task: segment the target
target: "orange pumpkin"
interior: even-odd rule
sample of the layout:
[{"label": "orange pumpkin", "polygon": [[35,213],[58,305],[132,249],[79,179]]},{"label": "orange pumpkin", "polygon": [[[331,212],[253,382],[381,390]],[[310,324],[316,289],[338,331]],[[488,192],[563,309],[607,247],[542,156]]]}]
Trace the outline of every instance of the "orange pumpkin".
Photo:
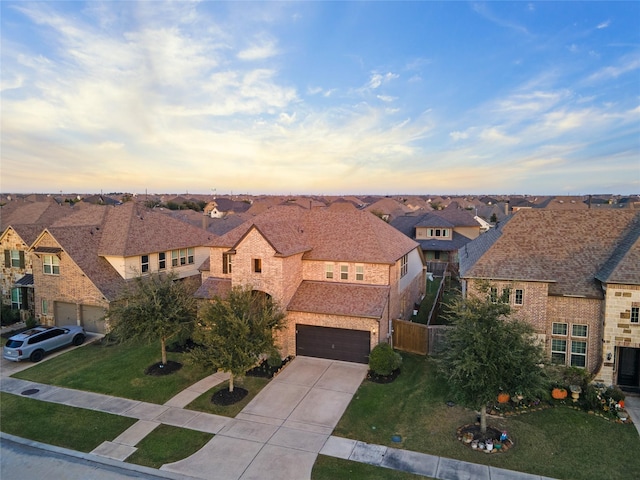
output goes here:
[{"label": "orange pumpkin", "polygon": [[563,388],[554,388],[552,391],[552,396],[553,398],[558,400],[565,399],[567,396],[567,390]]},{"label": "orange pumpkin", "polygon": [[500,404],[507,403],[510,399],[510,395],[507,393],[501,393],[499,394],[498,395],[498,403],[502,403]]}]

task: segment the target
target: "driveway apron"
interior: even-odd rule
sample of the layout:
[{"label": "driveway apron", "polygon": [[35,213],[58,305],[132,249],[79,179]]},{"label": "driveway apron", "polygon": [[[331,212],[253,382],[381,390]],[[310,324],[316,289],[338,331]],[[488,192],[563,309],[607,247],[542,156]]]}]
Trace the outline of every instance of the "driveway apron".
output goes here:
[{"label": "driveway apron", "polygon": [[366,374],[368,366],[364,365],[309,357],[297,357],[254,398],[254,399],[209,442],[200,450],[190,457],[174,463],[164,465],[161,469],[194,477],[212,479],[245,480],[259,479],[298,480],[309,479],[318,453],[324,446]]}]

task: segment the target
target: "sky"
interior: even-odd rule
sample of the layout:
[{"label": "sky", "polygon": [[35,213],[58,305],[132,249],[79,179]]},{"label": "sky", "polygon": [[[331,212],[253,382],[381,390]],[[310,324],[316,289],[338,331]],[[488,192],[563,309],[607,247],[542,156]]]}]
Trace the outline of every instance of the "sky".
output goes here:
[{"label": "sky", "polygon": [[331,195],[362,194],[529,194],[533,195],[640,194],[640,2],[452,2],[344,2],[72,1],[0,1],[0,161],[0,191],[4,193],[73,192],[306,194]]}]

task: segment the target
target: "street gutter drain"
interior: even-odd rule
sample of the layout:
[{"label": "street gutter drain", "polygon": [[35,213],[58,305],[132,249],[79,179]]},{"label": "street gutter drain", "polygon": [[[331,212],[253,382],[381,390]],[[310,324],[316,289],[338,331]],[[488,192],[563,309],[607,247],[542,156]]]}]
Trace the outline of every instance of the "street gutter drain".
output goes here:
[{"label": "street gutter drain", "polygon": [[33,388],[32,389],[28,389],[22,392],[21,391],[21,395],[29,396],[37,393],[41,390]]}]

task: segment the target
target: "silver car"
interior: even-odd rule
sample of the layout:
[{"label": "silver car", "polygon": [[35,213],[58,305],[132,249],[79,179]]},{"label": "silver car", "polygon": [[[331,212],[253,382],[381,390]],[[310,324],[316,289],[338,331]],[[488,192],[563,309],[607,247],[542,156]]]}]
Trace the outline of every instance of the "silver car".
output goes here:
[{"label": "silver car", "polygon": [[39,362],[43,358],[45,354],[52,351],[72,344],[77,346],[82,344],[87,336],[83,327],[72,325],[59,327],[43,326],[35,327],[10,337],[3,349],[3,357],[8,360],[17,362],[28,359],[34,362]]}]

